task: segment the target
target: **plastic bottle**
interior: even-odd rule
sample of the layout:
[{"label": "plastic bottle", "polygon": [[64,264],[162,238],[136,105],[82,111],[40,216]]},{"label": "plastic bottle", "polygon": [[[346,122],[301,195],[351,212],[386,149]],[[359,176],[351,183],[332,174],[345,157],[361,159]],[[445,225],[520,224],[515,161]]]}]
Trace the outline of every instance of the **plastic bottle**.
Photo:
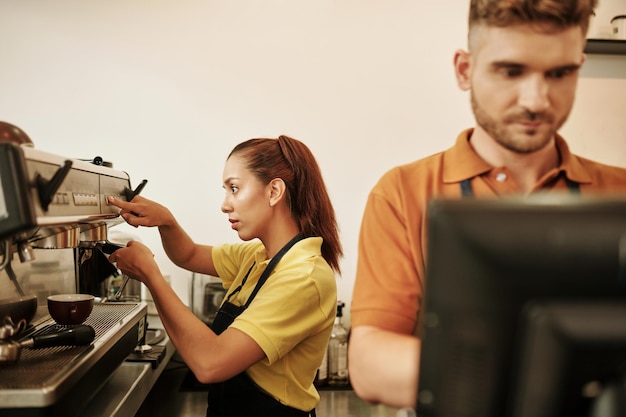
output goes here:
[{"label": "plastic bottle", "polygon": [[326,349],[323,358],[322,362],[317,370],[314,382],[315,387],[322,387],[328,385],[328,349]]},{"label": "plastic bottle", "polygon": [[342,301],[338,301],[335,321],[329,343],[328,351],[329,381],[329,385],[348,385],[349,381],[348,377],[347,358],[347,354],[348,334],[342,323],[342,310],[345,305]]}]

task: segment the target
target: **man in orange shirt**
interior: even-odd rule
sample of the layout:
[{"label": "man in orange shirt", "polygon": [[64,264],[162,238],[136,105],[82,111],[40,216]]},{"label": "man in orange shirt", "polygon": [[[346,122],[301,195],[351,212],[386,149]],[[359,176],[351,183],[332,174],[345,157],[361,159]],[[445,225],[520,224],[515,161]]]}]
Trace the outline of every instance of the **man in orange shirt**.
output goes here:
[{"label": "man in orange shirt", "polygon": [[598,0],[470,0],[468,50],[458,50],[453,58],[458,86],[469,93],[477,126],[460,133],[454,146],[446,151],[391,170],[384,175],[370,193],[362,222],[356,279],[351,308],[351,333],[348,362],[352,385],[358,396],[369,402],[380,402],[396,407],[414,407],[416,400],[420,342],[418,331],[425,271],[426,247],[426,207],[432,197],[460,198],[474,196],[481,198],[509,195],[526,195],[537,192],[626,193],[626,169],[605,165],[571,154],[565,140],[556,133],[569,116],[574,100],[579,72],[585,58],[583,53],[588,24]]}]

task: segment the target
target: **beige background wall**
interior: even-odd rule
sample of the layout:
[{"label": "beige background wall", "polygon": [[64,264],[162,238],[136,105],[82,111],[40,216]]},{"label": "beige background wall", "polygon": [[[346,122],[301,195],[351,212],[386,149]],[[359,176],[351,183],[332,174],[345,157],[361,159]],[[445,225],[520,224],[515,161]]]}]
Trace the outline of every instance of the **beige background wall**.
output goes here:
[{"label": "beige background wall", "polygon": [[[100,156],[129,173],[134,185],[145,178],[150,181],[143,194],[168,206],[194,238],[207,244],[239,241],[219,208],[222,200],[221,175],[226,155],[235,144],[251,137],[290,135],[307,143],[318,158],[337,211],[345,252],[338,296],[349,304],[355,271],[358,230],[367,193],[381,174],[391,167],[450,147],[459,131],[473,124],[466,94],[457,90],[451,69],[454,49],[465,46],[467,1],[365,0],[238,0],[113,0],[96,2],[59,0],[19,2],[0,1],[0,119],[16,124],[27,132],[40,150],[81,158]],[[585,66],[574,111],[563,131],[576,152],[613,164],[626,166],[626,117],[626,56],[590,56]],[[156,229],[127,229],[153,248],[157,259],[179,293],[186,299],[190,274],[173,266],[163,254]],[[614,14],[626,14],[626,0],[603,0],[592,31],[607,25]]]}]

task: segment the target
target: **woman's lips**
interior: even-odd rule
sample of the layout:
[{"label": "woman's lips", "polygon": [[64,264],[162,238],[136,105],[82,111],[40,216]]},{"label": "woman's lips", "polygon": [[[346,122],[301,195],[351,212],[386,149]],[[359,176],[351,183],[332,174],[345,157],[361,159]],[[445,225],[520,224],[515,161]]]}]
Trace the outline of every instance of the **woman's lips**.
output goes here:
[{"label": "woman's lips", "polygon": [[231,228],[235,230],[236,230],[237,226],[239,222],[238,221],[233,219],[229,219],[229,221],[231,224]]}]

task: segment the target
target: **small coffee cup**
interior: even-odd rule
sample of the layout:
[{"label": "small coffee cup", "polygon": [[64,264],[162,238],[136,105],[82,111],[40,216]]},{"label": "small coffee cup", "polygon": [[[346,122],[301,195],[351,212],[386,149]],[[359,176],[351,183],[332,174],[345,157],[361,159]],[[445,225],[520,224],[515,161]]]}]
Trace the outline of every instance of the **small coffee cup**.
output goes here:
[{"label": "small coffee cup", "polygon": [[50,315],[58,324],[65,325],[76,325],[84,323],[91,313],[93,309],[95,296],[88,294],[58,294],[47,297],[48,310]]}]

